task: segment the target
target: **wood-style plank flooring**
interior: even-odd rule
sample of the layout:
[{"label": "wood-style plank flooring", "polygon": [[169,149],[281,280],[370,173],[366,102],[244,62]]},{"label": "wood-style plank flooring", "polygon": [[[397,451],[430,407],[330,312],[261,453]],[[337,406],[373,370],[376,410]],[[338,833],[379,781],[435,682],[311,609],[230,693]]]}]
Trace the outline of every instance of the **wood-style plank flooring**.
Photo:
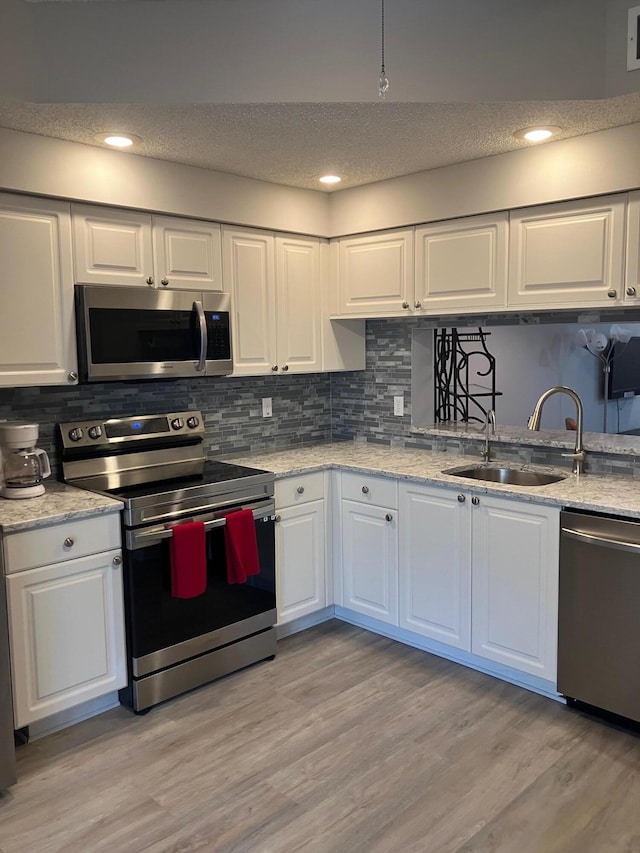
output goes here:
[{"label": "wood-style plank flooring", "polygon": [[0,799],[0,853],[190,853],[196,851],[271,853],[595,853],[640,853],[640,738],[583,716],[560,704],[343,623],[331,622],[282,641],[276,661],[260,664],[164,704],[141,717],[119,708],[18,749],[19,783]]}]

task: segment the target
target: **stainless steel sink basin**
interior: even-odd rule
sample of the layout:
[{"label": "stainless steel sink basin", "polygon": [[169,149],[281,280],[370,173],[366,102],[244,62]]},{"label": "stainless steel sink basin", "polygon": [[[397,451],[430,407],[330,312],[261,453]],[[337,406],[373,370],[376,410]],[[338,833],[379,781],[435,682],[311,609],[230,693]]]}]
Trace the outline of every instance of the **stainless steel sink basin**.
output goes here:
[{"label": "stainless steel sink basin", "polygon": [[460,468],[443,470],[442,473],[484,481],[521,486],[540,486],[558,482],[566,478],[564,475],[513,468],[507,466],[499,467],[474,466],[469,468],[459,469]]}]

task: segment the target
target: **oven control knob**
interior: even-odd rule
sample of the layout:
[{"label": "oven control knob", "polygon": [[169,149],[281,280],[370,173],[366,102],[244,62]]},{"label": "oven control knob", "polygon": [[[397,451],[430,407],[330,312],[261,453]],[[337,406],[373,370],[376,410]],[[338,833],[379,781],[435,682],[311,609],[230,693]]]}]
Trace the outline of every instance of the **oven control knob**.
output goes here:
[{"label": "oven control knob", "polygon": [[75,442],[81,440],[84,434],[82,429],[80,427],[76,427],[71,429],[68,433],[70,440]]},{"label": "oven control knob", "polygon": [[183,419],[178,417],[179,418],[175,418],[171,421],[171,425],[172,429],[177,430],[182,429],[184,426],[184,421]]},{"label": "oven control knob", "polygon": [[99,425],[94,425],[88,429],[88,434],[91,439],[99,439],[102,435],[102,427]]},{"label": "oven control knob", "polygon": [[192,429],[197,427],[200,423],[198,418],[194,416],[192,416],[187,419],[187,426]]}]

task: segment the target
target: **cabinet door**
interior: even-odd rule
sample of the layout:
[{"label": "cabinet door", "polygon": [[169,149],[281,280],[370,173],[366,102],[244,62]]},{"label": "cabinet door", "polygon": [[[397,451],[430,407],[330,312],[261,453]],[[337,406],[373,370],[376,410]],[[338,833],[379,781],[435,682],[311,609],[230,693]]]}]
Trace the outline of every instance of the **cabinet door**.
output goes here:
[{"label": "cabinet door", "polygon": [[223,292],[222,269],[221,225],[203,221],[165,217],[153,217],[153,245],[156,286]]},{"label": "cabinet door", "polygon": [[625,303],[631,306],[640,306],[640,191],[636,191],[629,194],[628,218],[626,254],[625,293]]},{"label": "cabinet door", "polygon": [[113,551],[13,574],[6,578],[9,618],[11,659],[15,726],[21,727],[55,713],[125,686],[127,677],[125,659],[121,551]]},{"label": "cabinet door", "polygon": [[0,326],[0,386],[71,384],[77,383],[77,366],[73,314],[72,248],[70,206],[62,202],[0,194],[0,256],[2,263]]},{"label": "cabinet door", "polygon": [[149,215],[86,205],[73,205],[73,211],[75,282],[100,284],[149,286],[148,278],[154,284],[151,220]]},{"label": "cabinet door", "polygon": [[486,216],[473,217],[425,226],[417,229],[415,234],[416,254],[416,273],[415,296],[423,311],[438,313],[444,311],[498,308],[505,307],[506,301],[508,234],[508,213],[499,213]]},{"label": "cabinet door", "polygon": [[245,231],[225,228],[223,234],[224,256],[224,277],[232,295],[234,322],[232,330],[234,357],[234,375],[252,375],[277,372],[278,366],[276,359],[276,320],[274,238],[272,234],[258,231]]},{"label": "cabinet door", "polygon": [[315,500],[295,506],[278,509],[276,529],[276,580],[278,623],[282,624],[326,607],[325,534],[324,500]]},{"label": "cabinet door", "polygon": [[343,606],[381,621],[396,625],[398,621],[397,592],[398,578],[398,542],[396,512],[379,506],[372,506],[348,500],[342,500],[342,531]]},{"label": "cabinet door", "polygon": [[509,284],[508,306],[548,307],[566,307],[613,304],[622,297],[623,251],[626,200],[624,194],[605,197],[530,208],[512,212],[510,218]]},{"label": "cabinet door", "polygon": [[553,682],[556,678],[559,535],[559,509],[481,495],[478,506],[472,507],[472,568],[473,572],[472,623],[472,653]]},{"label": "cabinet door", "polygon": [[408,312],[413,305],[414,273],[413,242],[413,229],[405,229],[338,240],[338,259],[339,314],[358,315],[367,317],[396,315]]},{"label": "cabinet door", "polygon": [[317,372],[322,369],[320,295],[320,246],[318,240],[308,240],[291,237],[276,237],[277,325],[277,361],[280,371],[293,373]]},{"label": "cabinet door", "polygon": [[401,486],[400,501],[400,554],[399,587],[400,592],[399,621],[400,626],[419,634],[466,651],[470,650],[471,628],[471,612],[470,503],[467,497],[451,490],[441,489],[406,484]]}]

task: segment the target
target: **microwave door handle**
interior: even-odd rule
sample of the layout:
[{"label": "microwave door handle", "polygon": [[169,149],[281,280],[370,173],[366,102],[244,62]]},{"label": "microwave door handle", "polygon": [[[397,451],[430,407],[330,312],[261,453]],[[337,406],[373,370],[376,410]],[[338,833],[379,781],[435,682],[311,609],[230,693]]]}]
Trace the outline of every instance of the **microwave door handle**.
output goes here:
[{"label": "microwave door handle", "polygon": [[200,349],[199,360],[196,366],[196,371],[203,372],[205,369],[208,344],[207,327],[203,306],[201,301],[196,300],[193,304],[193,309],[197,312],[200,330]]}]

